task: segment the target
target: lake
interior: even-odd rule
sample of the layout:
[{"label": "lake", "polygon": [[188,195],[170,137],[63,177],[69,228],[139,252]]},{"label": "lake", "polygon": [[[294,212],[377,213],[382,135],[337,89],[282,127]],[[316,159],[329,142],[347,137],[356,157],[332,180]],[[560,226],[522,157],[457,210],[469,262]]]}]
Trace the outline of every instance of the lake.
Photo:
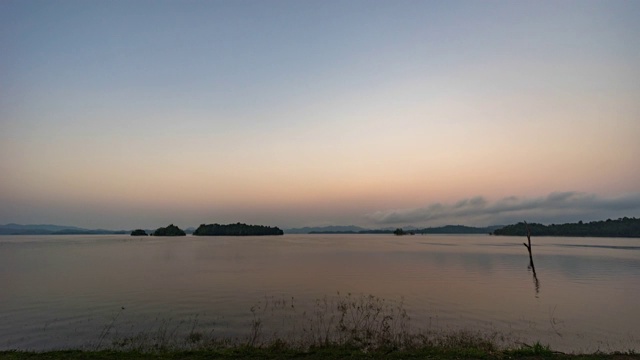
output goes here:
[{"label": "lake", "polygon": [[195,328],[222,337],[246,337],[256,316],[264,321],[263,334],[295,332],[302,317],[313,312],[318,300],[332,304],[339,298],[373,295],[407,310],[412,331],[450,331],[462,329],[503,334],[510,342],[544,343],[559,351],[579,352],[640,350],[640,239],[532,237],[537,282],[528,266],[529,260],[523,237],[502,237],[483,235],[287,235],[276,237],[132,237],[124,235],[68,236],[0,236],[0,349],[36,350],[91,347],[114,338],[161,330],[180,335]]}]

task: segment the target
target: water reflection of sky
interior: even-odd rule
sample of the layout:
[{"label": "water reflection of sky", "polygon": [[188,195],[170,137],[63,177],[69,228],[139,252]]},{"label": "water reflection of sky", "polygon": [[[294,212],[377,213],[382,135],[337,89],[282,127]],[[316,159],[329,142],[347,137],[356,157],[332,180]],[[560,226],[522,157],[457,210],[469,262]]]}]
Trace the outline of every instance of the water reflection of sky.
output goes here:
[{"label": "water reflection of sky", "polygon": [[[22,242],[0,238],[0,278],[2,282],[0,335],[36,340],[25,345],[47,340],[47,334],[41,331],[45,324],[56,324],[59,333],[81,329],[91,336],[99,334],[105,323],[124,306],[126,310],[120,321],[136,328],[158,318],[184,319],[199,313],[202,323],[217,324],[217,332],[240,333],[250,320],[250,307],[265,297],[294,298],[300,311],[316,299],[341,293],[371,294],[395,301],[403,300],[416,328],[440,326],[446,328],[481,327],[540,338],[562,349],[571,349],[605,335],[615,340],[639,330],[635,321],[640,315],[636,302],[640,295],[640,258],[637,251],[638,239],[533,239],[533,255],[541,290],[536,293],[528,265],[528,255],[521,238],[478,236],[418,236],[404,237],[384,236],[302,235],[277,238],[212,238],[150,239],[130,241],[128,237],[107,237],[69,240],[45,237]],[[559,337],[551,326],[550,318],[561,319],[563,336]]]}]

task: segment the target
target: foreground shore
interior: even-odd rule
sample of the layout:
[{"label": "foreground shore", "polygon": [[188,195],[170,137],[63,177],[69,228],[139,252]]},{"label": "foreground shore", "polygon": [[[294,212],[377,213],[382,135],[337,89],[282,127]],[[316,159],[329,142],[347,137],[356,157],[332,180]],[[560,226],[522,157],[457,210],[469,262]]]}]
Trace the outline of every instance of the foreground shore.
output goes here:
[{"label": "foreground shore", "polygon": [[475,348],[444,349],[440,348],[428,348],[405,350],[383,350],[365,351],[348,347],[330,346],[305,350],[282,348],[276,347],[266,348],[242,347],[214,350],[142,352],[136,351],[115,351],[111,350],[93,351],[74,350],[42,352],[16,351],[8,351],[0,352],[0,359],[9,360],[33,359],[37,360],[52,359],[572,359],[594,360],[599,359],[626,360],[631,359],[640,359],[640,354],[632,353],[621,353],[605,354],[601,353],[587,354],[565,354],[551,351],[547,348],[526,347],[510,350],[491,351]]},{"label": "foreground shore", "polygon": [[[20,349],[0,351],[0,360],[81,359],[488,359],[585,359],[640,360],[637,341],[630,343],[627,350],[598,351],[591,353],[566,353],[552,349],[549,345],[533,340],[523,341],[495,332],[488,333],[468,330],[411,331],[408,325],[409,318],[401,304],[392,303],[372,296],[354,296],[350,294],[340,298],[336,306],[330,306],[314,313],[314,317],[296,331],[280,333],[267,331],[262,318],[255,316],[247,334],[234,338],[216,337],[213,330],[205,332],[198,329],[196,320],[191,325],[191,330],[187,333],[178,332],[178,327],[170,329],[165,325],[158,329],[129,335],[119,334],[114,328],[115,318],[105,326],[99,338],[79,347],[62,350],[45,350],[41,351]],[[336,309],[337,313],[332,315],[331,309]]]}]

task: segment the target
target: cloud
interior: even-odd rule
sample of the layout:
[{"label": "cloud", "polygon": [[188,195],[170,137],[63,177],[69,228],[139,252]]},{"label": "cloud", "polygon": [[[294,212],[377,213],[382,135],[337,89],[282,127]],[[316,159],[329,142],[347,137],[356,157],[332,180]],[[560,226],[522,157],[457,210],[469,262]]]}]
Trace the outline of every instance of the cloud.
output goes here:
[{"label": "cloud", "polygon": [[640,215],[640,193],[632,194],[625,196],[608,198],[586,193],[570,191],[568,192],[554,192],[545,197],[531,198],[524,198],[512,196],[491,202],[480,196],[463,200],[451,205],[436,203],[421,208],[400,209],[379,211],[366,215],[367,219],[378,225],[399,225],[406,224],[435,226],[449,224],[483,225],[506,224],[524,220],[531,222],[552,223],[571,222],[581,220],[588,221],[627,216],[634,217]]}]

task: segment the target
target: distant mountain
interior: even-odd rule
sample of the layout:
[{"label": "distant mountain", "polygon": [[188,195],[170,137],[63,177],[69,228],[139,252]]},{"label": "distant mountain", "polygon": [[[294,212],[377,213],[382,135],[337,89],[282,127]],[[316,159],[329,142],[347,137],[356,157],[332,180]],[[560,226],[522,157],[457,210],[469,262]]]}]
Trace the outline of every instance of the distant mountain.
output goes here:
[{"label": "distant mountain", "polygon": [[66,229],[54,232],[53,231],[52,235],[98,235],[119,234],[129,234],[131,231],[123,230],[117,230],[95,229]]},{"label": "distant mountain", "polygon": [[364,230],[357,233],[364,234],[396,234],[399,229],[405,232],[416,234],[487,234],[491,234],[494,230],[504,227],[501,225],[497,225],[485,227],[472,227],[461,225],[445,225],[447,226],[424,228],[420,229],[412,226],[391,229],[389,228],[374,230]]},{"label": "distant mountain", "polygon": [[[397,227],[392,227],[377,229],[368,229],[356,226],[326,226],[322,227],[307,227],[284,230],[285,234],[393,234]],[[461,225],[446,225],[446,226],[426,228],[421,229],[414,226],[406,226],[401,228],[405,231],[408,231],[419,234],[490,234],[495,230],[503,227],[503,225],[497,225],[485,227],[472,227]]]},{"label": "distant mountain", "polygon": [[497,225],[485,227],[472,227],[461,225],[445,225],[447,226],[418,229],[415,230],[416,233],[427,234],[489,234],[493,233],[497,229],[503,228],[503,225]]},{"label": "distant mountain", "polygon": [[293,228],[284,230],[284,234],[298,234],[321,233],[355,233],[367,229],[360,227],[351,225],[349,226],[333,226],[313,227]]},{"label": "distant mountain", "polygon": [[129,232],[122,230],[89,229],[81,228],[73,226],[67,226],[44,224],[33,225],[33,224],[26,225],[12,223],[4,225],[0,225],[0,235],[65,235],[108,234],[123,234]]}]

